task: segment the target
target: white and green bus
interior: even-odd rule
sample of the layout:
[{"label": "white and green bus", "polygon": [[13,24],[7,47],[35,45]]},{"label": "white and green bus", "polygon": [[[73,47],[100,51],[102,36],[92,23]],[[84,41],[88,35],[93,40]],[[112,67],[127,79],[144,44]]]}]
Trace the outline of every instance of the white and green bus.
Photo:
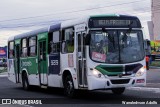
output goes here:
[{"label": "white and green bus", "polygon": [[143,40],[143,29],[140,22],[138,18],[134,16],[118,15],[96,15],[74,20],[67,21],[41,29],[22,34],[9,38],[8,43],[8,78],[15,83],[21,83],[24,89],[28,90],[32,86],[39,86],[43,88],[52,87],[57,87],[64,88],[65,94],[70,97],[74,96],[77,90],[103,90],[110,89],[113,93],[118,94],[122,94],[125,90],[126,87],[139,86],[144,86],[146,83],[146,73],[145,56]]}]

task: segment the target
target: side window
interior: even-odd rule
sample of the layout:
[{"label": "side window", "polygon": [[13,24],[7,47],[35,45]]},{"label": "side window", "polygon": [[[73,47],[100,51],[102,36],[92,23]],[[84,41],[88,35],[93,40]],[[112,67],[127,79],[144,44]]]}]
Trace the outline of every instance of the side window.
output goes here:
[{"label": "side window", "polygon": [[9,58],[14,58],[14,42],[9,42]]},{"label": "side window", "polygon": [[73,28],[67,28],[69,29],[65,29],[63,32],[63,36],[62,39],[63,37],[62,46],[62,53],[73,53],[74,51],[74,32]]},{"label": "side window", "polygon": [[37,42],[36,41],[36,37],[30,37],[29,40],[29,56],[35,56],[37,52],[36,51],[36,46]]},{"label": "side window", "polygon": [[27,51],[27,39],[25,38],[26,39],[22,39],[22,49],[21,47],[22,51],[21,49],[22,53],[21,51],[21,57],[26,57],[28,52]]},{"label": "side window", "polygon": [[48,35],[50,36],[49,39],[50,43],[49,44],[49,54],[60,52],[60,32],[58,31],[56,31]]}]

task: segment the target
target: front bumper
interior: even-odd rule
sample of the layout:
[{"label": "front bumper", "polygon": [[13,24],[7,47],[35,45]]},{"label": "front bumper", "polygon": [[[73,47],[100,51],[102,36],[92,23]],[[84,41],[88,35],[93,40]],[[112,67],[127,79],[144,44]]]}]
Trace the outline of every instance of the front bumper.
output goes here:
[{"label": "front bumper", "polygon": [[145,76],[137,77],[121,77],[123,78],[116,77],[100,78],[98,78],[94,76],[88,76],[88,81],[89,79],[88,84],[88,89],[91,90],[106,89],[115,88],[124,87],[128,87],[141,86],[145,86],[146,84],[146,80]]}]

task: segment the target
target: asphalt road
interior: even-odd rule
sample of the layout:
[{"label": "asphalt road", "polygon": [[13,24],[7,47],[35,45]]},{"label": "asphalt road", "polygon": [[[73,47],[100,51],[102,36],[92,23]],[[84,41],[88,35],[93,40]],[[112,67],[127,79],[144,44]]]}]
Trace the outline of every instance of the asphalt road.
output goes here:
[{"label": "asphalt road", "polygon": [[153,68],[147,71],[147,87],[149,87],[160,88],[160,69]]},{"label": "asphalt road", "polygon": [[[132,101],[136,102],[137,101],[140,103],[148,101],[160,101],[160,69],[150,69],[147,73],[147,85],[146,87],[142,87],[130,88],[125,91],[123,95],[115,95],[110,91],[95,91],[89,92],[85,91],[83,92],[79,92],[78,97],[75,99],[71,99],[63,95],[63,89],[57,89],[53,88],[47,89],[41,89],[37,87],[33,87],[32,90],[28,91],[23,90],[21,85],[19,84],[15,84],[11,82],[4,76],[0,76],[0,99],[13,98],[13,99],[17,98],[22,100],[26,100],[28,98],[35,99],[37,100],[42,99],[42,103],[46,103],[47,102],[49,104],[35,105],[0,105],[0,106],[5,107],[31,107],[53,107],[51,106],[60,107],[68,107],[72,106],[81,107],[113,107],[111,106],[118,107],[122,107],[120,106],[126,107],[131,106],[135,107],[135,106],[135,105],[125,105],[121,104],[123,100],[124,101],[130,102]],[[136,105],[137,106],[139,106],[143,107],[143,106],[147,107],[149,106],[156,107],[160,106],[160,105]]]}]

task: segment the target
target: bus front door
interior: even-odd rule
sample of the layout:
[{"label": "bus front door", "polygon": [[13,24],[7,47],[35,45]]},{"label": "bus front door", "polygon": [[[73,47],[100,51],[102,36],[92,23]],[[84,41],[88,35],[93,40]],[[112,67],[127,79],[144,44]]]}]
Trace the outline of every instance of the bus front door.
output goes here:
[{"label": "bus front door", "polygon": [[38,43],[38,68],[40,81],[40,85],[47,85],[47,66],[46,51],[46,40],[39,40]]},{"label": "bus front door", "polygon": [[15,46],[15,73],[16,79],[16,83],[19,83],[21,81],[19,80],[20,74],[20,49],[18,48],[20,48],[19,44]]},{"label": "bus front door", "polygon": [[86,63],[86,52],[84,44],[84,39],[85,33],[83,32],[79,32],[81,33],[77,33],[78,49],[77,47],[78,51],[77,49],[78,61],[77,65],[78,71],[78,79],[79,87],[87,87],[87,78]]}]

